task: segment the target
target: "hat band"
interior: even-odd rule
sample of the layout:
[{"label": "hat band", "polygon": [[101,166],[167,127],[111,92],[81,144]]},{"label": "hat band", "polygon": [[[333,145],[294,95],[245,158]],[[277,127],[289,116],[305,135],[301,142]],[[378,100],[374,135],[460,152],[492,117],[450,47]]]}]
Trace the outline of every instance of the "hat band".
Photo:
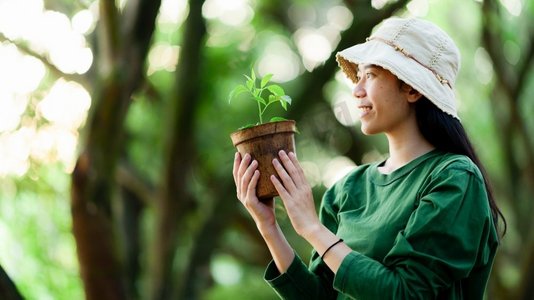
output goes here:
[{"label": "hat band", "polygon": [[419,64],[433,73],[441,84],[445,84],[450,88],[452,89],[450,82],[431,68],[427,66],[418,60],[404,49],[391,41],[377,37],[370,37],[365,40],[368,41],[373,40],[377,40],[382,42],[394,48],[395,50],[400,52],[405,56],[413,60]]}]

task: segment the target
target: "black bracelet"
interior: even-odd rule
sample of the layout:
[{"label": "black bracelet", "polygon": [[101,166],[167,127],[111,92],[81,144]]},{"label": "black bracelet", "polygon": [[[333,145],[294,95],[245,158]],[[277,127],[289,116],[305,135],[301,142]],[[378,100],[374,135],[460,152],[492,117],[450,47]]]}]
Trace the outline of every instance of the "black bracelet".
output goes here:
[{"label": "black bracelet", "polygon": [[336,245],[344,241],[343,240],[343,239],[340,238],[340,239],[327,248],[325,252],[321,255],[321,260],[324,260],[324,257],[328,251]]}]

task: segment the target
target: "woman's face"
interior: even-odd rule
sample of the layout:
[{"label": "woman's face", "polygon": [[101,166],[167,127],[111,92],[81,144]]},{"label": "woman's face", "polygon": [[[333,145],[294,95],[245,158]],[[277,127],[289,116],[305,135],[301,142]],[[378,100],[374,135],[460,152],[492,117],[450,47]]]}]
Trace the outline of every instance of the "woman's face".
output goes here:
[{"label": "woman's face", "polygon": [[416,101],[418,97],[414,95],[413,89],[406,85],[401,86],[397,77],[387,70],[374,65],[360,65],[358,67],[358,82],[354,88],[353,93],[358,102],[358,108],[360,109],[361,129],[364,134],[368,135],[380,133],[393,133],[402,129],[407,122],[415,120],[415,112],[413,106],[409,104]]}]

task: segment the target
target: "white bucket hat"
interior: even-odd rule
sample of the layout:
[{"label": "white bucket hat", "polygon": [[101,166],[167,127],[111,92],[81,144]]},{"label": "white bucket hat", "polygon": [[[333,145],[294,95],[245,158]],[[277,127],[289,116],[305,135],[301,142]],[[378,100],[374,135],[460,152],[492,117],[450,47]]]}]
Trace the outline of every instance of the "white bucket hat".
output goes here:
[{"label": "white bucket hat", "polygon": [[455,97],[454,85],[460,66],[460,56],[458,48],[450,37],[442,30],[431,22],[420,19],[392,17],[384,21],[365,43],[355,45],[337,53],[336,58],[339,65],[346,75],[355,83],[357,82],[357,64],[371,64],[379,66],[391,72],[401,80],[409,85],[425,96],[441,110],[458,119]]}]

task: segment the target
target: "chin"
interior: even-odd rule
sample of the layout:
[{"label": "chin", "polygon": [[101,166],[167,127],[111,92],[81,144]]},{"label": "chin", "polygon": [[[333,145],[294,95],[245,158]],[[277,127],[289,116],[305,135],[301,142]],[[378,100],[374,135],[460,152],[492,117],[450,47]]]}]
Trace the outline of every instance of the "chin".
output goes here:
[{"label": "chin", "polygon": [[372,135],[377,134],[376,130],[373,130],[373,128],[369,126],[365,125],[367,124],[362,123],[360,128],[362,133],[365,135]]}]

